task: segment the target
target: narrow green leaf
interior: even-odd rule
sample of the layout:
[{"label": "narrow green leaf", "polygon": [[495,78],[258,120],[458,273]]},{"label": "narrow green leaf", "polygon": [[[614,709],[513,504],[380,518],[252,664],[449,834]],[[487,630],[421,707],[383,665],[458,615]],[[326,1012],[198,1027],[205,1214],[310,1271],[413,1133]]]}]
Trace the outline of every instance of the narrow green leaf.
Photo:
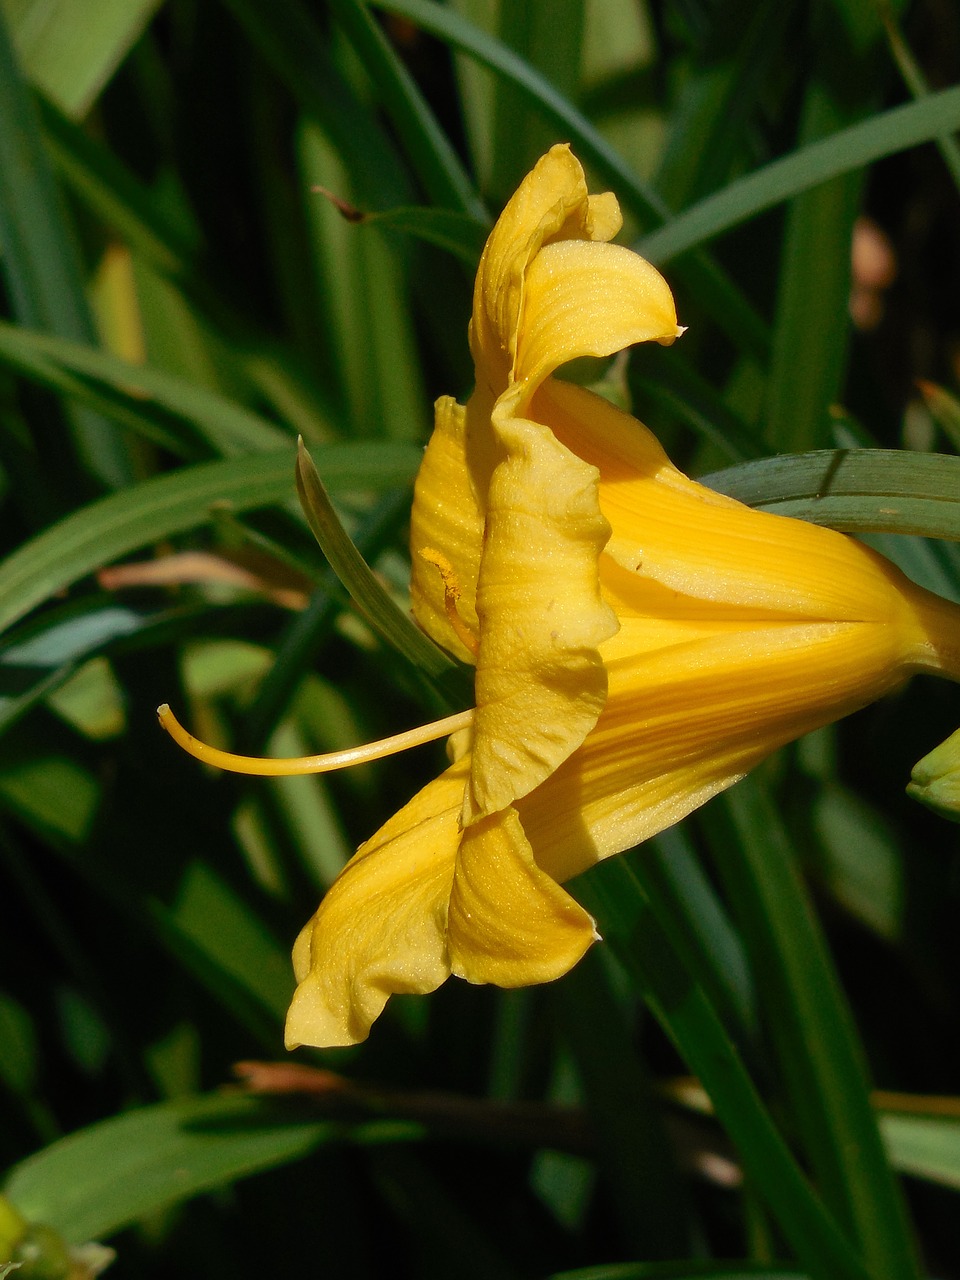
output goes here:
[{"label": "narrow green leaf", "polygon": [[[644,225],[660,225],[672,214],[654,189],[640,180],[598,130],[544,77],[503,44],[464,20],[452,9],[429,0],[374,0],[374,7],[403,16],[494,70],[532,99],[547,118],[559,126],[558,139],[572,141],[581,159],[614,188],[618,195]],[[764,354],[769,345],[769,330],[765,322],[730,279],[709,259],[697,257],[681,266],[684,274],[702,302],[737,343]]]},{"label": "narrow green leaf", "polygon": [[639,878],[643,871],[642,854],[635,870],[624,857],[603,862],[573,883],[574,892],[597,917],[603,937],[614,950],[658,1020],[710,1096],[717,1115],[739,1151],[746,1172],[757,1195],[763,1198],[802,1264],[824,1280],[868,1280],[869,1273],[836,1222],[812,1190],[770,1118],[734,1046],[702,988],[694,980],[655,913]]},{"label": "narrow green leaf", "polygon": [[[832,442],[830,408],[841,395],[851,325],[849,307],[853,226],[860,209],[863,181],[862,169],[853,169],[800,194],[790,205],[780,265],[773,350],[765,397],[765,434],[772,449],[785,453],[826,446]],[[800,124],[802,142],[832,133],[850,118],[848,109],[839,107],[829,90],[815,78],[809,86]],[[856,63],[845,69],[852,79]],[[827,38],[832,41],[837,37],[832,30]]]},{"label": "narrow green leaf", "polygon": [[[925,76],[906,40],[893,5],[889,3],[877,4],[878,14],[883,24],[891,51],[905,83],[916,100],[929,95],[930,89]],[[960,147],[950,131],[946,131],[936,139],[936,144],[956,186],[960,190]]]},{"label": "narrow green leaf", "polygon": [[785,40],[793,29],[796,1],[758,5],[752,0],[735,0],[709,12],[710,27],[700,42],[698,53],[680,88],[676,105],[667,118],[668,130],[656,182],[673,207],[680,208],[726,185],[736,170],[736,161],[751,150],[749,136],[759,114],[759,99],[776,72]]},{"label": "narrow green leaf", "polygon": [[293,1107],[234,1095],[212,1095],[147,1107],[100,1122],[67,1137],[21,1162],[9,1174],[3,1190],[26,1218],[51,1225],[72,1243],[107,1237],[138,1219],[185,1199],[261,1171],[302,1158],[327,1141],[401,1140],[416,1133],[414,1126],[379,1122],[352,1126],[309,1118]]},{"label": "narrow green leaf", "polygon": [[738,1048],[745,1054],[754,1046],[758,1021],[757,996],[742,942],[728,913],[700,864],[684,827],[678,825],[656,835],[644,846],[644,889],[691,974],[699,981]]},{"label": "narrow green leaf", "polygon": [[892,1162],[899,1171],[960,1191],[960,1121],[955,1117],[923,1116],[886,1112],[880,1115],[880,1127]]},{"label": "narrow green leaf", "polygon": [[[283,715],[305,672],[332,628],[340,609],[340,602],[322,584],[314,593],[307,608],[293,618],[280,636],[271,667],[259,683],[256,695],[243,718],[243,749],[250,753],[260,752]],[[372,562],[395,535],[398,525],[409,516],[409,500],[405,492],[399,490],[397,494],[385,497],[359,522],[355,537],[355,546],[362,559]]]},{"label": "narrow green leaf", "polygon": [[[539,71],[548,79],[556,92],[569,102],[577,101],[581,80],[581,64],[585,27],[584,0],[553,0],[549,5],[523,4],[502,4],[498,6],[499,35],[504,45],[514,50],[529,68]],[[519,175],[527,172],[554,140],[552,126],[534,106],[527,95],[509,80],[499,76],[494,83],[493,118],[490,181],[495,192],[504,198],[510,194]]]},{"label": "narrow green leaf", "polygon": [[580,156],[611,182],[644,222],[658,224],[670,216],[670,211],[653,188],[639,180],[587,119],[540,73],[504,44],[466,21],[452,9],[429,0],[374,0],[374,7],[407,18],[418,26],[473,57],[508,80],[537,104],[546,115],[561,127],[562,135],[575,142]]},{"label": "narrow green leaf", "polygon": [[301,441],[297,461],[297,485],[305,516],[327,559],[361,612],[390,646],[431,679],[439,681],[456,681],[459,675],[459,667],[425,636],[396,604],[362,557],[338,518],[310,455]]},{"label": "narrow green leaf", "polygon": [[[426,190],[436,204],[457,209],[481,222],[486,220],[486,212],[448,139],[421,94],[419,89],[363,3],[358,0],[329,0],[329,8],[342,25],[365,67]],[[292,5],[297,0],[284,0],[285,4]]]},{"label": "narrow green leaf", "polygon": [[914,1280],[918,1273],[904,1207],[886,1159],[870,1100],[869,1085],[862,1050],[823,938],[796,867],[789,836],[773,804],[756,778],[749,778],[721,797],[704,827],[742,922],[742,928],[792,1106],[793,1122],[827,1204],[858,1240],[873,1280]]},{"label": "narrow green leaf", "polygon": [[53,692],[86,660],[103,652],[115,643],[156,627],[165,627],[175,614],[172,610],[153,615],[135,610],[111,600],[105,603],[101,597],[79,605],[69,605],[55,611],[33,627],[26,626],[0,647],[0,736],[8,730],[39,701]]},{"label": "narrow green leaf", "polygon": [[564,1032],[582,1081],[586,1105],[596,1131],[605,1174],[629,1250],[642,1256],[666,1258],[684,1252],[686,1205],[682,1185],[650,1081],[635,1054],[632,1034],[611,978],[610,957],[593,950],[554,989]]},{"label": "narrow green leaf", "polygon": [[746,221],[769,208],[834,177],[940,136],[944,131],[960,129],[960,86],[942,91],[920,101],[892,109],[784,157],[735,182],[674,217],[666,226],[643,237],[637,247],[647,257],[660,265]]},{"label": "narrow green leaf", "polygon": [[815,872],[818,882],[826,887],[831,898],[885,941],[895,945],[901,940],[907,905],[907,890],[903,851],[897,834],[879,812],[860,796],[826,777],[806,804],[815,845]]},{"label": "narrow green leaf", "polygon": [[33,4],[21,11],[21,21],[13,27],[25,71],[30,79],[76,119],[84,116],[160,5],[161,0],[98,0],[93,6],[86,0],[55,0],[45,5]]},{"label": "narrow green leaf", "polygon": [[943,387],[925,380],[918,380],[917,385],[927,409],[937,424],[947,437],[954,449],[960,454],[960,400]]},{"label": "narrow green leaf", "polygon": [[[0,12],[0,186],[0,250],[15,315],[24,324],[93,345],[97,338],[85,294],[80,255],[43,146],[35,107],[21,74]],[[97,478],[104,487],[115,488],[133,480],[133,469],[123,444],[114,427],[86,410],[79,410],[70,419],[77,456],[70,479],[76,484],[81,459],[84,473]]]},{"label": "narrow green leaf", "polygon": [[822,450],[753,461],[702,477],[703,483],[752,506],[850,532],[883,532],[924,535],[935,538],[960,539],[960,458],[947,455],[876,449]]},{"label": "narrow green leaf", "polygon": [[362,223],[392,229],[434,245],[454,255],[475,270],[489,227],[487,221],[481,222],[473,217],[445,209],[406,207],[361,215]]},{"label": "narrow green leaf", "polygon": [[[205,463],[149,480],[80,509],[23,545],[0,565],[0,629],[4,629],[30,610],[95,569],[150,542],[207,523],[216,504],[226,504],[237,513],[282,502],[291,494],[292,448],[229,460]],[[321,446],[318,455],[327,483],[336,488],[370,489],[408,482],[419,464],[420,452],[415,446],[358,444]]]},{"label": "narrow green leaf", "polygon": [[0,321],[0,361],[45,387],[94,406],[123,424],[182,456],[193,457],[214,451],[225,455],[277,448],[290,438],[281,427],[208,389],[150,366],[134,365],[87,345],[25,329]]},{"label": "narrow green leaf", "polygon": [[693,361],[677,345],[667,351],[655,351],[656,360],[649,360],[645,352],[638,350],[631,363],[631,385],[635,390],[637,403],[659,404],[707,441],[719,448],[725,456],[736,462],[761,457],[767,452],[757,430],[749,425],[726,401],[720,392],[700,372]]},{"label": "narrow green leaf", "polygon": [[269,932],[264,923],[224,880],[198,859],[192,859],[184,868],[178,884],[176,900],[165,914],[166,923],[196,947],[219,970],[247,992],[280,1023],[284,1016],[294,988],[293,974],[286,951]]},{"label": "narrow green leaf", "polygon": [[399,159],[394,141],[388,137],[369,103],[360,98],[331,55],[331,42],[304,4],[295,3],[266,7],[257,0],[223,0],[250,40],[277,75],[308,118],[319,124],[349,168],[360,201],[372,205],[400,205],[413,203],[411,185]]},{"label": "narrow green leaf", "polygon": [[139,181],[104,144],[67,118],[57,107],[40,96],[38,104],[45,143],[55,165],[70,188],[96,217],[159,270],[178,279],[189,279],[195,270],[199,247],[199,233],[196,227],[173,221],[144,184]]}]

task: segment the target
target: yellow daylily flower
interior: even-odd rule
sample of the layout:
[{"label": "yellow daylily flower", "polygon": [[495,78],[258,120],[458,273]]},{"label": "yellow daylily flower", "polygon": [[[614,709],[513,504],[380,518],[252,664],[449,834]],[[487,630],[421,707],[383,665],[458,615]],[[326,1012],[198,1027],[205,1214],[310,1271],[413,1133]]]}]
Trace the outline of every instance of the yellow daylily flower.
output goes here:
[{"label": "yellow daylily flower", "polygon": [[[960,608],[918,588],[879,555],[835,531],[752,510],[687,478],[673,466],[647,428],[600,397],[551,377],[570,358],[606,355],[639,341],[672,342],[680,333],[670,290],[655,268],[610,240],[621,224],[614,196],[588,196],[582,169],[567,147],[558,145],[543,157],[508,204],[487,242],[478,273],[470,332],[477,386],[465,407],[443,397],[418,478],[411,521],[412,595],[415,618],[436,642],[476,668],[475,711],[434,726],[434,736],[454,730],[455,762],[359,848],[297,940],[293,959],[298,985],[287,1020],[287,1045],[339,1046],[363,1040],[391,993],[434,991],[450,974],[509,987],[548,981],[568,971],[598,937],[593,920],[561,886],[563,881],[669,826],[744,775],[773,750],[874,700],[923,669],[960,678]],[[172,722],[167,724],[197,755],[251,771],[281,771],[279,762],[244,762],[195,744]],[[303,770],[333,767],[331,757],[300,762]]]}]

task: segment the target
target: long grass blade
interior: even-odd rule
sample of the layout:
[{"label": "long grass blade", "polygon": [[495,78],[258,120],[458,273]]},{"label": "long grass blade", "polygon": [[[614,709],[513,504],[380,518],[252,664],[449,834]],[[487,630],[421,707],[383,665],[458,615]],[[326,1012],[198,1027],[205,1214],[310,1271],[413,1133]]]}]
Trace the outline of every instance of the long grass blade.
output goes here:
[{"label": "long grass blade", "polygon": [[878,449],[827,450],[757,460],[702,477],[705,484],[753,506],[854,533],[881,532],[924,535],[933,538],[960,539],[960,457]]},{"label": "long grass blade", "polygon": [[936,138],[945,131],[960,129],[960,86],[938,92],[918,102],[891,109],[782,158],[741,179],[674,217],[667,225],[642,237],[637,248],[655,263],[664,264],[778,204],[829,179]]}]

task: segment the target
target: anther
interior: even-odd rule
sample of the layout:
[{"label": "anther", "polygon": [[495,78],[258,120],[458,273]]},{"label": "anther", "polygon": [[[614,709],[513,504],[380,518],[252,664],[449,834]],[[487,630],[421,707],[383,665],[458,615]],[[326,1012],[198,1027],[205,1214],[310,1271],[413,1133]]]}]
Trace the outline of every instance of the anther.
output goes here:
[{"label": "anther", "polygon": [[462,592],[454,568],[443,553],[431,547],[420,548],[419,554],[422,559],[436,568],[440,575],[444,592],[444,606],[447,617],[456,635],[475,658],[478,654],[479,645],[477,637],[461,616],[458,605]]}]

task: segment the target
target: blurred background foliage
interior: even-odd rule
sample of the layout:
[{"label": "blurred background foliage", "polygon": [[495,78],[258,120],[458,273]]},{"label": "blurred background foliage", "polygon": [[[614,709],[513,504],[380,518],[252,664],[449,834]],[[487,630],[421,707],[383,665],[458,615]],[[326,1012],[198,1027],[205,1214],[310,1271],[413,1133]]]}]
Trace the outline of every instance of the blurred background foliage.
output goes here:
[{"label": "blurred background foliage", "polygon": [[[789,749],[685,824],[575,885],[609,941],[554,987],[506,993],[451,983],[429,999],[396,999],[362,1048],[282,1058],[291,942],[346,858],[439,765],[439,747],[326,778],[246,780],[206,772],[158,731],[154,707],[169,699],[202,735],[238,749],[288,755],[335,748],[400,730],[450,705],[445,684],[395,653],[352,606],[318,550],[294,499],[295,438],[302,434],[354,540],[403,609],[410,488],[437,394],[470,391],[466,330],[476,258],[493,215],[551,142],[571,140],[596,189],[615,188],[627,216],[624,237],[660,264],[677,292],[684,342],[581,371],[654,427],[681,466],[773,502],[763,457],[833,446],[907,448],[892,472],[870,469],[843,516],[920,581],[960,599],[957,547],[889,531],[960,533],[956,467],[935,461],[917,491],[911,466],[960,448],[960,153],[960,14],[951,0],[376,0],[2,0],[0,7],[0,623],[0,1168],[0,1259],[26,1260],[21,1276],[93,1276],[107,1256],[81,1245],[103,1240],[118,1251],[110,1275],[429,1277],[819,1276],[827,1280],[960,1276],[960,859],[955,828],[903,796],[911,765],[960,724],[958,691],[923,683]],[[806,514],[818,489],[787,460],[783,490]],[[892,473],[905,500],[884,524]],[[948,515],[932,528],[921,504],[930,495]],[[905,1177],[906,1215],[884,1154]]]}]

